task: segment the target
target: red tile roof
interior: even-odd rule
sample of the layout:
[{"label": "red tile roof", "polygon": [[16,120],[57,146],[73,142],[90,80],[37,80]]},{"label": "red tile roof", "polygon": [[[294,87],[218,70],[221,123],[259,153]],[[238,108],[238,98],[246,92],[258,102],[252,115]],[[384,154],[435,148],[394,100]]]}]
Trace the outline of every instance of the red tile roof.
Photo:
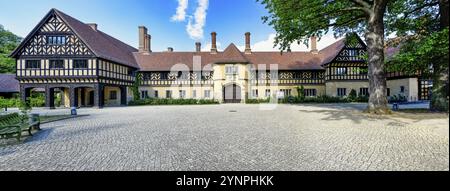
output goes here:
[{"label": "red tile roof", "polygon": [[[245,54],[238,49],[234,44],[230,44],[224,51],[213,55],[209,52],[161,52],[139,53],[137,49],[122,42],[98,30],[94,30],[88,25],[56,9],[52,9],[48,15],[57,14],[92,51],[98,57],[116,62],[136,68],[138,68],[142,71],[170,71],[173,66],[177,64],[186,64],[189,70],[193,70],[193,56],[201,56],[201,69],[209,64],[220,63],[245,63],[252,64],[256,67],[261,64],[266,66],[269,70],[271,64],[278,64],[278,70],[319,70],[323,69],[322,65],[329,63],[336,57],[345,45],[344,39],[338,41],[315,54],[310,52],[253,52],[250,54]],[[17,54],[17,50],[11,55],[13,56]]]},{"label": "red tile roof", "polygon": [[66,23],[86,44],[94,53],[98,57],[102,58],[116,62],[133,67],[137,68],[139,67],[136,62],[132,54],[134,52],[138,51],[138,50],[104,33],[99,30],[96,31],[86,24],[58,10],[53,9],[57,15],[61,17]]},{"label": "red tile roof", "polygon": [[222,63],[245,63],[254,64],[254,67],[260,67],[257,65],[263,65],[269,70],[271,64],[277,64],[279,70],[320,70],[324,69],[321,65],[332,61],[345,46],[344,40],[340,40],[335,43],[315,54],[308,52],[253,52],[250,54],[243,54],[234,44],[230,44],[223,52],[219,52],[216,54],[212,54],[209,52],[202,52],[198,53],[194,52],[154,52],[146,54],[140,53],[134,53],[135,58],[140,67],[140,71],[169,71],[175,64],[185,64],[191,71],[193,68],[193,56],[201,56],[201,66],[203,67],[209,64]]}]

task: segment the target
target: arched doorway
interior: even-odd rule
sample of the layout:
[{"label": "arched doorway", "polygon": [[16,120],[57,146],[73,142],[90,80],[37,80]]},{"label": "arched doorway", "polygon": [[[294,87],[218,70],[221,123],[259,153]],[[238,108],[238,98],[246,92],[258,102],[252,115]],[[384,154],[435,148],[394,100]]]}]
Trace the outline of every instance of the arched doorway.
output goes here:
[{"label": "arched doorway", "polygon": [[223,87],[223,93],[224,103],[241,103],[241,90],[240,86],[239,86],[235,84],[231,84]]}]

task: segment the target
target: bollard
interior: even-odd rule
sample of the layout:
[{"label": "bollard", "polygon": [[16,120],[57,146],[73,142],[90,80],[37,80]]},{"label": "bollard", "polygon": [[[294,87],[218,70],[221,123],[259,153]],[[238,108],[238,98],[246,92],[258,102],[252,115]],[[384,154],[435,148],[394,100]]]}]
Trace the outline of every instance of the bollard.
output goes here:
[{"label": "bollard", "polygon": [[73,116],[77,115],[76,107],[71,107],[71,115]]}]

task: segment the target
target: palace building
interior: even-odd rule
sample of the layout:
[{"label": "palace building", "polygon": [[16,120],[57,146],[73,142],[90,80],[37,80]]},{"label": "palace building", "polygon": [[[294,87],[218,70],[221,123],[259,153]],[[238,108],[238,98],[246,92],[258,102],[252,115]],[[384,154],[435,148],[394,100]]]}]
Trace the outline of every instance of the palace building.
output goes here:
[{"label": "palace building", "polygon": [[[250,33],[245,33],[245,50],[241,51],[232,43],[223,51],[218,51],[216,43],[217,33],[211,33],[211,51],[201,51],[201,43],[196,43],[192,52],[177,52],[170,48],[163,52],[152,52],[151,47],[151,38],[146,27],[138,27],[139,41],[138,49],[124,43],[99,30],[96,24],[86,24],[56,9],[52,9],[24,40],[11,55],[17,62],[16,78],[20,83],[21,98],[25,100],[30,96],[30,92],[37,88],[45,89],[46,107],[53,108],[58,91],[63,105],[67,107],[81,107],[90,106],[97,107],[126,105],[133,97],[131,89],[139,75],[140,83],[139,90],[142,98],[173,98],[214,99],[224,103],[245,103],[246,99],[265,98],[272,96],[297,96],[297,87],[303,86],[306,96],[328,95],[333,96],[347,96],[353,89],[360,95],[368,95],[367,61],[363,58],[367,47],[358,37],[356,41],[342,39],[321,50],[317,49],[316,37],[311,38],[311,51],[299,52],[257,52],[250,49]],[[429,99],[429,81],[421,79],[419,75],[409,76],[398,73],[388,73],[387,96],[402,95],[410,101]]]}]

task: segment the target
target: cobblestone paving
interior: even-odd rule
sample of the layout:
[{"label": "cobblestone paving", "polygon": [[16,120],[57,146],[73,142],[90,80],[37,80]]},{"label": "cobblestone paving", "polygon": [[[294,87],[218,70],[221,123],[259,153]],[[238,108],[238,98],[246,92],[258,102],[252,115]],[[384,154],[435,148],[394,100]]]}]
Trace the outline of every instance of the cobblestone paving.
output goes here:
[{"label": "cobblestone paving", "polygon": [[212,106],[166,106],[111,108],[100,110],[80,110],[79,113],[89,113],[91,116],[50,123],[42,125],[43,130],[28,138],[21,144],[6,145],[2,142],[0,148],[0,170],[449,170],[449,117],[420,120],[397,118],[369,117],[354,109],[362,106],[353,105],[312,105],[308,106],[280,105],[274,110],[260,110],[259,105],[214,105]]}]

